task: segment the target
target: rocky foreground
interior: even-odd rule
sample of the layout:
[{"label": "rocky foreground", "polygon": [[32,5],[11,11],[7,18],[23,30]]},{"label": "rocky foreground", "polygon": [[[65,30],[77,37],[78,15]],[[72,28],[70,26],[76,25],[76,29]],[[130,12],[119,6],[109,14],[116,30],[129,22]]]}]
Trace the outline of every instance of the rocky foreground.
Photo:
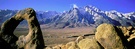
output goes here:
[{"label": "rocky foreground", "polygon": [[135,39],[134,40],[135,36],[135,28],[131,26],[127,27],[121,26],[112,26],[114,25],[104,23],[104,24],[99,25],[96,30],[95,35],[93,38],[85,38],[84,36],[80,36],[74,41],[72,41],[64,45],[64,44],[57,45],[55,46],[45,48],[47,49],[135,49],[135,41],[134,43]]},{"label": "rocky foreground", "polygon": [[[69,42],[66,44],[61,44],[54,46],[45,46],[42,33],[41,29],[36,17],[35,12],[32,8],[28,8],[26,9],[25,9],[19,12],[11,18],[4,22],[1,27],[0,36],[0,49],[135,49],[135,41],[134,43],[135,39],[134,40],[135,36],[135,28],[130,26],[128,27],[118,26],[114,26],[110,24],[105,23],[98,26],[96,30],[95,35],[93,38],[85,38],[85,36],[80,36],[74,41]],[[13,33],[15,29],[21,21],[24,21],[22,20],[27,20],[29,27],[29,31],[28,35],[24,36],[24,35],[17,37],[16,37]]]},{"label": "rocky foreground", "polygon": [[[40,26],[36,17],[36,15],[35,11],[31,8],[28,8],[20,11],[12,17],[4,22],[1,27],[0,38],[0,49],[43,49],[44,47],[44,42],[41,29],[40,30]],[[19,24],[22,20],[23,21],[24,20],[26,20],[29,26],[29,32],[26,36],[22,35],[23,36],[16,37],[13,33],[15,29]]]}]

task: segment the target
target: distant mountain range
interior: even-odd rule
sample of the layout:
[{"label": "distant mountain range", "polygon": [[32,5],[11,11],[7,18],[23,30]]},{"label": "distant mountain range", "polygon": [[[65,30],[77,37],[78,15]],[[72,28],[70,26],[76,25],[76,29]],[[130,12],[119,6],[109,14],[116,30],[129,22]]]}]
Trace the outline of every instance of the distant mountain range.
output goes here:
[{"label": "distant mountain range", "polygon": [[[108,23],[118,26],[135,26],[135,12],[125,13],[118,12],[114,10],[110,11],[103,11],[93,6],[87,6],[83,7],[78,7],[80,8],[76,7],[75,9],[75,7],[68,11],[61,12],[51,11],[36,11],[37,17],[40,24],[40,25],[44,25],[46,29],[47,28],[69,28],[82,27],[97,26],[103,23]],[[6,20],[17,13],[19,11],[17,10],[11,10],[5,9],[7,10],[0,10],[0,25]],[[22,22],[21,25],[25,25],[27,24],[26,22]]]}]

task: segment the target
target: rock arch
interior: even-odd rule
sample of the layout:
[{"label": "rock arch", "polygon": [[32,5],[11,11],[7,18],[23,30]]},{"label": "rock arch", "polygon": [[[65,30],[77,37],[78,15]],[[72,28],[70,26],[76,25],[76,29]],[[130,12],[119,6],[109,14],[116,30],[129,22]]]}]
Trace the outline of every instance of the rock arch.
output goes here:
[{"label": "rock arch", "polygon": [[[8,43],[6,44],[9,45],[14,49],[18,49],[22,48],[27,49],[43,49],[44,47],[44,42],[41,29],[40,30],[40,26],[36,17],[36,15],[35,11],[31,8],[27,8],[25,9],[20,11],[12,17],[3,23],[1,27],[0,38],[4,40],[4,41]],[[19,24],[22,20],[23,21],[24,20],[26,20],[28,24],[29,28],[29,33],[25,36],[23,36],[23,35],[19,37],[19,38],[14,35],[13,33],[15,29]]]}]

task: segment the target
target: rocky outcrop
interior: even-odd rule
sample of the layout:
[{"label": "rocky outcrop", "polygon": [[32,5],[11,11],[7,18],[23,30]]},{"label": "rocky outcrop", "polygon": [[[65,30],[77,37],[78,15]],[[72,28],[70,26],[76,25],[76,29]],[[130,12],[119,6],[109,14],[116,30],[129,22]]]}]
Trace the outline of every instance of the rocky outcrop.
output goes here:
[{"label": "rocky outcrop", "polygon": [[121,30],[114,26],[110,24],[102,24],[97,27],[97,32],[95,33],[95,37],[98,42],[106,49],[129,49],[128,45],[129,47],[128,43]]},{"label": "rocky outcrop", "polygon": [[47,46],[49,47],[44,48],[47,49],[103,49],[103,47],[97,42],[95,38],[89,39],[90,38],[86,38],[83,36],[78,36],[78,38],[74,41],[69,42],[66,44],[59,44],[53,47]]},{"label": "rocky outcrop", "polygon": [[129,27],[119,26],[120,27],[117,27],[121,29],[123,33],[126,38],[129,38],[131,34],[133,34],[135,31],[134,27],[130,26]]},{"label": "rocky outcrop", "polygon": [[1,48],[6,49],[13,49],[4,39],[0,38],[0,49],[3,49]]},{"label": "rocky outcrop", "polygon": [[95,39],[95,38],[90,39],[86,38],[87,39],[82,39],[78,44],[79,48],[82,49],[103,49],[103,48]]},{"label": "rocky outcrop", "polygon": [[68,43],[64,45],[65,44],[59,45],[57,45],[51,48],[52,47],[48,47],[45,49],[135,49],[135,41],[134,43],[135,39],[135,28],[130,26],[128,27],[118,26],[114,26],[111,24],[104,23],[104,24],[99,25],[96,30],[96,33],[93,35],[96,35],[92,38],[85,38],[90,35],[88,34],[89,35],[79,36],[72,36],[74,37],[78,37],[75,41],[69,42]]},{"label": "rocky outcrop", "polygon": [[74,42],[79,43],[80,40],[84,39],[84,36],[79,36],[76,40],[76,41]]},{"label": "rocky outcrop", "polygon": [[[12,17],[6,21],[2,24],[1,29],[0,35],[1,39],[5,41],[5,42],[2,43],[8,43],[6,44],[10,46],[9,49],[18,49],[22,48],[27,49],[43,49],[44,47],[44,42],[42,34],[40,27],[40,26],[36,17],[36,15],[35,11],[31,8],[28,8],[20,11]],[[13,33],[15,29],[19,24],[21,21],[22,21],[25,20],[28,22],[29,29],[29,33],[25,36],[23,35],[19,37],[19,38],[14,35]],[[11,47],[13,48],[10,48]]]},{"label": "rocky outcrop", "polygon": [[128,41],[128,42],[130,45],[131,46],[134,48],[135,48],[135,41],[134,43],[135,39],[135,28],[132,26],[125,27],[123,26],[119,26],[121,27],[117,27],[121,29],[124,34],[124,35]]}]

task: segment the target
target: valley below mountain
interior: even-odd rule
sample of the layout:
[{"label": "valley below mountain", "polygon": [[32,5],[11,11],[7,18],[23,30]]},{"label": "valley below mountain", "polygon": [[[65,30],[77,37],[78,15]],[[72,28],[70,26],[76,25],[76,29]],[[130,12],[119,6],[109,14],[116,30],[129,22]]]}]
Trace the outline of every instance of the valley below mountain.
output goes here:
[{"label": "valley below mountain", "polygon": [[[57,29],[51,29],[53,28],[49,29],[46,29],[42,28],[42,30],[44,41],[46,46],[54,46],[60,44],[65,44],[71,41],[77,40],[75,39],[79,36],[81,36],[88,35],[86,37],[90,38],[94,36],[95,32],[94,34],[95,28],[93,27],[79,27],[77,28],[71,28]],[[16,28],[16,31],[15,29],[14,34],[18,37],[21,35],[27,35],[29,30],[28,31],[28,27],[27,29],[25,28]]]}]

